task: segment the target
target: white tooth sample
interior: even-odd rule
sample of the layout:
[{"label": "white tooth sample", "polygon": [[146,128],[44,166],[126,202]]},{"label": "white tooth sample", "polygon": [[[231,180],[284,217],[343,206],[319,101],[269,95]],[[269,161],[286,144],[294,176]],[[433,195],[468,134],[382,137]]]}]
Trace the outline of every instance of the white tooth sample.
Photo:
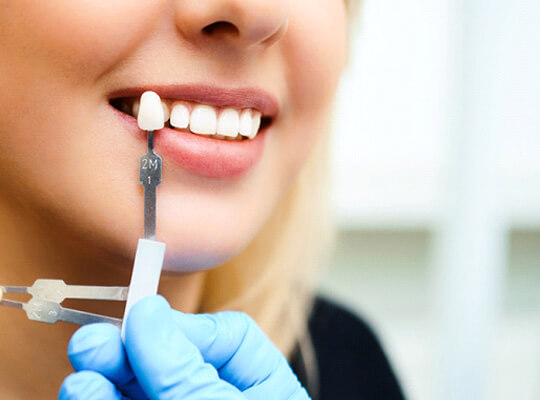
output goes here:
[{"label": "white tooth sample", "polygon": [[157,93],[151,91],[147,91],[142,94],[140,101],[139,112],[137,117],[139,126],[141,130],[149,131],[161,129],[164,127],[164,112],[161,100]]},{"label": "white tooth sample", "polygon": [[253,138],[257,135],[261,122],[261,113],[257,111],[254,111],[253,114],[252,126],[252,130],[250,136],[248,137]]},{"label": "white tooth sample", "polygon": [[173,105],[170,117],[170,123],[173,127],[182,129],[188,127],[190,119],[190,115],[189,110],[185,105],[181,104],[173,104]]},{"label": "white tooth sample", "polygon": [[252,127],[252,122],[251,109],[246,109],[241,112],[240,116],[239,127],[239,131],[241,135],[249,137],[251,135]]},{"label": "white tooth sample", "polygon": [[167,122],[169,120],[170,114],[169,109],[166,103],[162,101],[162,105],[164,116],[164,122]]},{"label": "white tooth sample", "polygon": [[230,108],[222,110],[218,119],[217,126],[217,133],[229,137],[237,137],[239,130],[239,114],[237,110]]},{"label": "white tooth sample", "polygon": [[193,108],[190,119],[190,128],[191,132],[198,134],[203,134],[208,135],[215,134],[217,127],[217,118],[216,113],[213,107],[205,105],[198,105]]}]

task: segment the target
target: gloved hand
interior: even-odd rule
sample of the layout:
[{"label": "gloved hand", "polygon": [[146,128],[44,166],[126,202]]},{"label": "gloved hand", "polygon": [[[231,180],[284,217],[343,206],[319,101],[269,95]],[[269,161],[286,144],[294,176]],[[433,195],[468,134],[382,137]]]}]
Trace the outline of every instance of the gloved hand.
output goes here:
[{"label": "gloved hand", "polygon": [[284,357],[252,319],[244,313],[230,311],[213,314],[188,314],[173,310],[162,296],[152,296],[139,301],[131,310],[126,322],[125,343],[122,343],[119,329],[111,325],[102,323],[83,326],[73,336],[68,347],[68,356],[76,372],[66,377],[59,394],[59,400],[77,399],[94,400],[146,399],[169,400],[203,400],[279,399],[308,400],[309,396],[297,379]]}]

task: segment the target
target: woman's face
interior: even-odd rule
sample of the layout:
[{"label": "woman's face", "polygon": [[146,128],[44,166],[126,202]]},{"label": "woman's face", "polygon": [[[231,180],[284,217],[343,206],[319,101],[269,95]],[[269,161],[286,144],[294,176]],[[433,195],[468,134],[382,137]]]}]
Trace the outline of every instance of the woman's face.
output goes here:
[{"label": "woman's face", "polygon": [[[211,129],[225,108],[263,112],[263,125],[255,139],[229,140],[198,135],[182,129],[156,131],[156,152],[163,157],[163,181],[158,189],[157,212],[157,239],[167,243],[166,269],[182,271],[204,269],[219,265],[241,252],[259,231],[300,170],[314,144],[326,128],[338,79],[345,63],[346,31],[345,7],[342,0],[64,0],[18,0],[4,3],[0,10],[0,135],[1,198],[40,212],[54,228],[75,236],[82,235],[109,251],[124,257],[131,257],[143,227],[143,196],[138,174],[138,160],[146,151],[146,135],[137,129],[130,105],[144,90],[154,90],[171,107],[175,101],[190,100],[182,103],[199,114],[196,124]],[[228,114],[234,128],[235,111]]]}]

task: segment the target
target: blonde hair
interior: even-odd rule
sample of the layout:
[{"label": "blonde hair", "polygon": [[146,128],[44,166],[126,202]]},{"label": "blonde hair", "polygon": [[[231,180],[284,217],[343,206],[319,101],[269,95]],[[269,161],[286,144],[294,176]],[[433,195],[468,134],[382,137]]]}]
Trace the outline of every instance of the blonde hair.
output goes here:
[{"label": "blonde hair", "polygon": [[[319,139],[294,184],[278,205],[262,230],[248,247],[239,255],[232,260],[207,272],[199,312],[214,312],[224,310],[244,311],[253,317],[270,338],[285,355],[290,356],[295,344],[304,342],[309,336],[307,332],[307,318],[311,309],[319,276],[328,259],[333,244],[334,232],[331,215],[329,182],[331,126]],[[355,0],[347,0],[347,10],[351,4]]]},{"label": "blonde hair", "polygon": [[221,310],[237,310],[246,312],[253,317],[276,345],[284,354],[289,355],[295,342],[305,332],[305,321],[310,308],[317,279],[317,273],[322,261],[327,253],[331,235],[331,228],[329,215],[327,167],[328,163],[327,150],[330,135],[326,135],[319,140],[294,184],[278,205],[262,230],[247,248],[239,255],[229,262],[207,272],[202,297],[201,312],[213,312]]}]

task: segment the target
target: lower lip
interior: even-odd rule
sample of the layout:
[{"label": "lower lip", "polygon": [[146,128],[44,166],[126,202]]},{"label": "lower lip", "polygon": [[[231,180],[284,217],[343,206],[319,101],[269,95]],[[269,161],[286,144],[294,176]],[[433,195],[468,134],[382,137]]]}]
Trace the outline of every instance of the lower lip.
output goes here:
[{"label": "lower lip", "polygon": [[[203,177],[221,179],[240,177],[256,165],[262,156],[268,126],[260,131],[254,139],[244,140],[227,140],[215,139],[183,131],[167,128],[161,129],[155,132],[155,146],[157,153],[176,164],[185,170]],[[142,140],[146,140],[146,134],[138,126],[137,121],[134,117],[124,113],[111,106],[126,127],[130,131]]]}]

